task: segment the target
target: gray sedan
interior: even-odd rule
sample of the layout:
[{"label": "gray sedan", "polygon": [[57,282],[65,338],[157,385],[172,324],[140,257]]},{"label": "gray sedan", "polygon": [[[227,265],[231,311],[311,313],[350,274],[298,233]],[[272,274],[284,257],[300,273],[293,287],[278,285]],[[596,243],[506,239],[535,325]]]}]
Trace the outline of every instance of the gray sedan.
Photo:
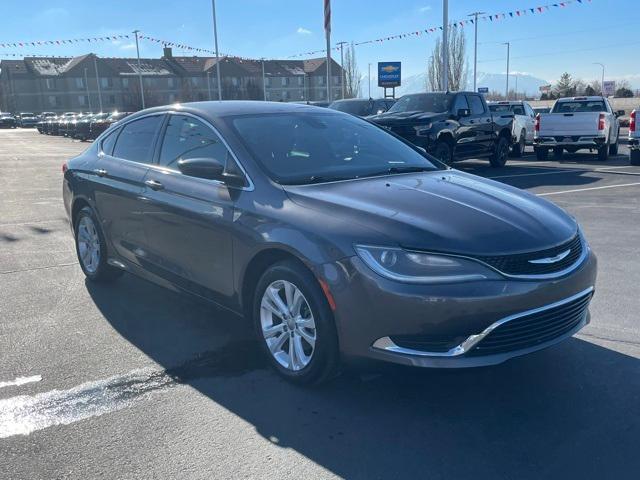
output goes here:
[{"label": "gray sedan", "polygon": [[348,114],[306,105],[228,101],[165,106],[138,112],[109,128],[81,155],[65,163],[63,192],[82,270],[90,281],[111,281],[126,272],[216,303],[252,321],[260,344],[276,370],[287,379],[301,383],[319,382],[336,375],[342,362],[370,359],[424,367],[463,367],[493,364],[550,346],[572,335],[589,321],[588,306],[595,288],[596,259],[575,220],[555,205],[521,190],[446,167],[413,145],[372,124]]}]

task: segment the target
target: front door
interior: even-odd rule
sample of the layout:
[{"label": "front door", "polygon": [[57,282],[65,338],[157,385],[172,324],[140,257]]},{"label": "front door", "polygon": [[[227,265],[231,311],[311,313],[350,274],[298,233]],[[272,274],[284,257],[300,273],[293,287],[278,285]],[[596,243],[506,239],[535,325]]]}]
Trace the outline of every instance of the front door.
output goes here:
[{"label": "front door", "polygon": [[227,186],[217,181],[191,177],[181,174],[177,166],[179,160],[193,158],[213,158],[227,162],[228,169],[234,161],[222,140],[212,128],[196,117],[176,113],[171,114],[167,123],[156,164],[149,171],[145,179],[147,206],[145,226],[150,246],[150,253],[147,259],[152,265],[148,266],[156,274],[192,292],[224,304],[233,297],[232,230],[234,218],[234,200],[242,191]]}]

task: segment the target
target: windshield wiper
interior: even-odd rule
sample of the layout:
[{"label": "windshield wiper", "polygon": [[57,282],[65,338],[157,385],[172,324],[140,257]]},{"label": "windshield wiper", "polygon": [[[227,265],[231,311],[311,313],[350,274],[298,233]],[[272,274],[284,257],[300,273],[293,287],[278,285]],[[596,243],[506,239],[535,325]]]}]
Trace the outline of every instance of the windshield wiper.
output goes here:
[{"label": "windshield wiper", "polygon": [[393,174],[425,172],[426,171],[432,171],[436,170],[432,167],[414,166],[393,166],[395,167],[390,167],[385,170],[374,172],[367,174],[360,175],[359,177],[371,177],[389,175]]}]

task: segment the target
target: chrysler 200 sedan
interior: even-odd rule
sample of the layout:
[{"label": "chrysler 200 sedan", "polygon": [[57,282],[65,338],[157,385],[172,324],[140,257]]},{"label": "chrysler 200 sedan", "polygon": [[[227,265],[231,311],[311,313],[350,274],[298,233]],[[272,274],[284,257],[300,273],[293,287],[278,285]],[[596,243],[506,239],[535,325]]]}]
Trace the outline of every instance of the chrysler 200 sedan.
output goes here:
[{"label": "chrysler 200 sedan", "polygon": [[251,320],[260,343],[271,363],[287,379],[301,383],[319,382],[335,374],[342,361],[369,359],[423,367],[464,367],[490,365],[547,347],[571,336],[589,322],[588,308],[596,281],[596,259],[575,220],[555,205],[519,189],[448,168],[406,141],[366,121],[344,113],[311,106],[279,103],[226,101],[196,103],[153,108],[133,114],[104,132],[84,153],[64,164],[64,201],[71,223],[81,268],[90,281],[112,281],[125,272],[210,300]]}]

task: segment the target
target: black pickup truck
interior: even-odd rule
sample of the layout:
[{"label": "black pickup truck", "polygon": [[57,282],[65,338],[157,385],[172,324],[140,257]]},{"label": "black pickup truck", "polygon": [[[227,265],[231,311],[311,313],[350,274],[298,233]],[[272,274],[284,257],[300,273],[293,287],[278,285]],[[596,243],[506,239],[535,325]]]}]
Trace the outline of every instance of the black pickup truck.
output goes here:
[{"label": "black pickup truck", "polygon": [[492,114],[489,109],[482,95],[471,92],[436,92],[404,95],[385,113],[368,117],[367,119],[417,145],[445,163],[471,158],[488,158],[492,166],[501,167],[505,165],[512,141],[511,135],[513,114]]}]

